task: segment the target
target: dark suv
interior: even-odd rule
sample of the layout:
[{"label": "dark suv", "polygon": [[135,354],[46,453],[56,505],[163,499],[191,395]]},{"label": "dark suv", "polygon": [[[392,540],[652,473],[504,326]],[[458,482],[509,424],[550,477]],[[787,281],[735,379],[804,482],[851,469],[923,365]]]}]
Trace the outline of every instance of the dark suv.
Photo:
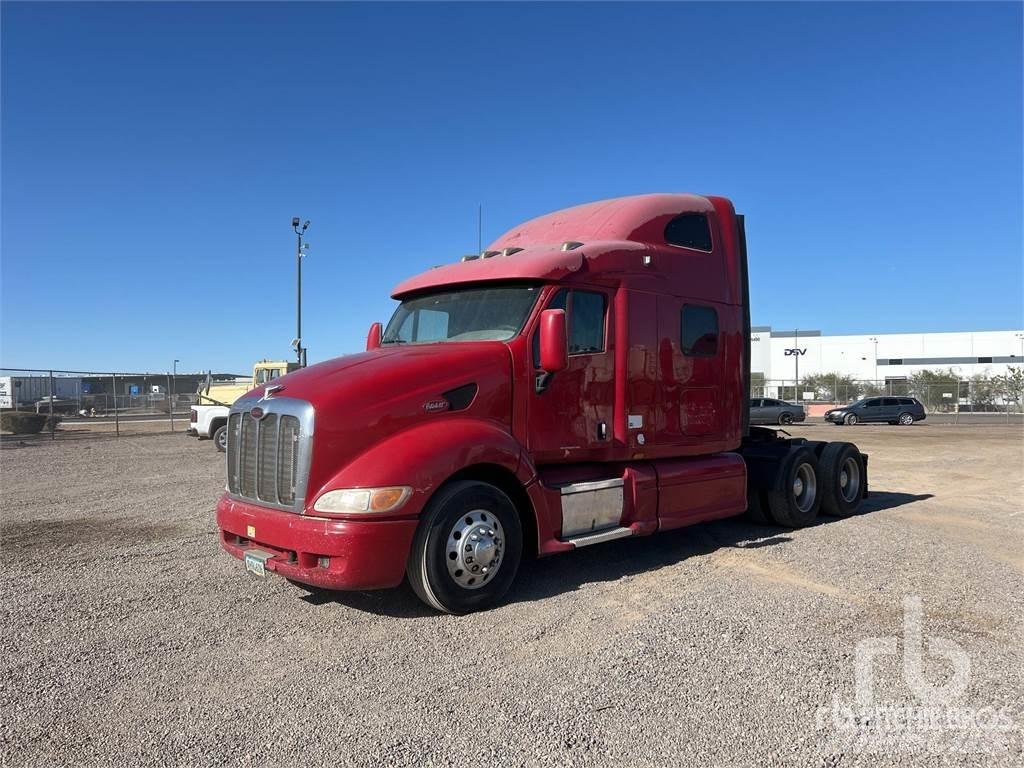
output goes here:
[{"label": "dark suv", "polygon": [[883,422],[891,424],[911,425],[916,421],[924,420],[926,416],[924,406],[914,397],[872,397],[857,401],[849,405],[826,412],[824,418],[828,423],[852,425],[861,422]]}]

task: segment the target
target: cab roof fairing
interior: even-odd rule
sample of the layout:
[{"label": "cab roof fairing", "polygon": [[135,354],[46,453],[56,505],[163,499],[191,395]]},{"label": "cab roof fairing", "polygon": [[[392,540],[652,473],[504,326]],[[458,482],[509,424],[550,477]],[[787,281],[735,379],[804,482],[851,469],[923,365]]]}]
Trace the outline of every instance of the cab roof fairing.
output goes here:
[{"label": "cab roof fairing", "polygon": [[[688,194],[651,194],[605,200],[564,209],[535,218],[510,230],[494,241],[486,250],[499,252],[507,248],[524,249],[508,256],[498,255],[440,266],[403,281],[392,291],[392,297],[398,299],[433,288],[463,284],[510,280],[562,281],[586,268],[593,268],[601,273],[623,272],[641,268],[640,260],[631,254],[648,252],[651,247],[664,246],[664,228],[671,219],[683,213],[700,212],[715,216],[715,206],[707,197]],[[582,246],[568,250],[562,250],[562,244],[568,241],[583,242]]]}]

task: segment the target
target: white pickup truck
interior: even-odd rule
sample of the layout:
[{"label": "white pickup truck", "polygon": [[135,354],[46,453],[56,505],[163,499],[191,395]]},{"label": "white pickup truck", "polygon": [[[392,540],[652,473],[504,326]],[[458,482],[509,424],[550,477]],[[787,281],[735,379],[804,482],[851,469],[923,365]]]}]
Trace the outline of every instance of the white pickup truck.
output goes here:
[{"label": "white pickup truck", "polygon": [[262,360],[254,365],[251,379],[237,378],[233,381],[213,383],[209,376],[198,392],[198,404],[191,406],[188,433],[202,439],[212,439],[218,451],[226,451],[228,413],[233,402],[250,390],[279,377],[297,368],[297,364],[291,362]]},{"label": "white pickup truck", "polygon": [[226,452],[227,426],[227,419],[230,407],[225,405],[191,405],[188,433],[203,439],[213,439],[218,451]]}]

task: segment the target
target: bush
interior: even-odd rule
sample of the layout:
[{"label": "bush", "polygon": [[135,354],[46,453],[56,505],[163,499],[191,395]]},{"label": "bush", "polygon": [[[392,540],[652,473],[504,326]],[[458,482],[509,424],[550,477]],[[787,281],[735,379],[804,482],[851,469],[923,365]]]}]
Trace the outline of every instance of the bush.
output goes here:
[{"label": "bush", "polygon": [[[0,431],[16,434],[37,434],[45,429],[50,430],[49,414],[17,411],[2,411],[0,415]],[[54,414],[54,428],[59,424],[61,417]]]}]

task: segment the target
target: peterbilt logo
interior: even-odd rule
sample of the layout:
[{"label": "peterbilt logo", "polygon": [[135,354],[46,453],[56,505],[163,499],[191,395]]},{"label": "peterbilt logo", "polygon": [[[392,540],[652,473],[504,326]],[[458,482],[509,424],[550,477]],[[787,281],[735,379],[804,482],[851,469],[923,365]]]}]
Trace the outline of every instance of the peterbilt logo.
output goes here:
[{"label": "peterbilt logo", "polygon": [[785,356],[802,356],[806,354],[806,348],[791,348],[785,350]]},{"label": "peterbilt logo", "polygon": [[255,419],[260,419],[264,416],[264,412],[262,408],[257,406],[250,410],[250,416]]},{"label": "peterbilt logo", "polygon": [[428,401],[423,404],[423,410],[428,413],[444,411],[448,409],[450,405],[448,401],[443,398]]}]

